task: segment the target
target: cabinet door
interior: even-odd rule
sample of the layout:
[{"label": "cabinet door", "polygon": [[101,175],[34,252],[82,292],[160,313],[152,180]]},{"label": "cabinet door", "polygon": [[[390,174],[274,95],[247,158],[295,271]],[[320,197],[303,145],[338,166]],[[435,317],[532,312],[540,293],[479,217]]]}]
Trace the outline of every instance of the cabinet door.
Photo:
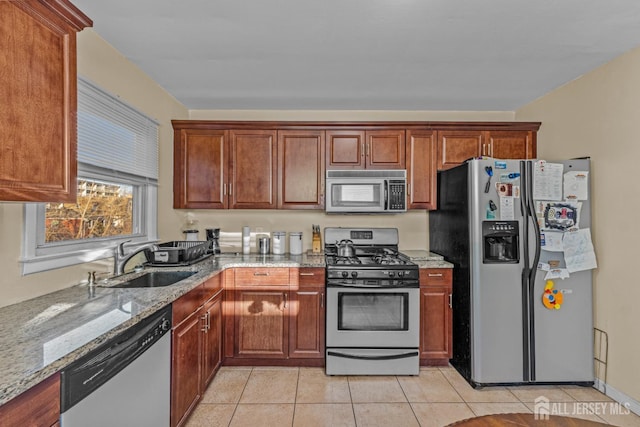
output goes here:
[{"label": "cabinet door", "polygon": [[437,154],[436,143],[436,133],[433,131],[407,131],[407,146],[406,150],[407,166],[407,187],[408,209],[436,209],[437,205],[436,182],[436,158]]},{"label": "cabinet door", "polygon": [[43,381],[4,404],[0,406],[0,415],[1,425],[8,427],[15,426],[45,426],[54,425],[60,416],[60,375],[57,373]]},{"label": "cabinet door", "polygon": [[470,131],[446,130],[444,131],[438,131],[438,146],[437,153],[438,161],[437,166],[438,170],[447,169],[458,165],[470,158],[488,154],[482,152],[484,141],[484,131]]},{"label": "cabinet door", "polygon": [[405,157],[406,153],[405,146],[405,130],[374,130],[366,132],[365,161],[365,167],[368,169],[404,169],[406,162]]},{"label": "cabinet door", "polygon": [[203,385],[202,394],[205,391],[207,386],[213,378],[221,363],[222,359],[222,293],[220,290],[217,295],[207,302],[204,307],[205,324],[203,340]]},{"label": "cabinet door", "polygon": [[230,207],[236,209],[250,208],[255,209],[271,209],[276,208],[276,182],[277,152],[276,131],[256,130],[230,130],[230,137],[231,142],[229,188]]},{"label": "cabinet door", "polygon": [[198,310],[172,330],[172,360],[171,383],[171,427],[182,425],[201,397],[202,383],[202,331],[203,325],[202,310]]},{"label": "cabinet door", "polygon": [[303,130],[299,131],[278,131],[278,209],[324,209],[325,140],[324,131],[310,130]]},{"label": "cabinet door", "polygon": [[235,289],[235,332],[234,357],[265,358],[286,358],[288,354],[288,304],[288,289],[279,290],[249,289]]},{"label": "cabinet door", "polygon": [[452,334],[450,298],[451,290],[450,286],[427,286],[421,288],[421,295],[420,358],[431,364],[437,364],[436,359],[442,360],[441,364],[446,364],[451,356],[452,340]]},{"label": "cabinet door", "polygon": [[226,191],[226,177],[228,161],[228,132],[223,130],[200,130],[182,129],[176,131],[174,135],[174,208],[205,208],[212,209],[228,207]]},{"label": "cabinet door", "polygon": [[326,169],[363,169],[365,166],[365,132],[354,130],[326,130]]},{"label": "cabinet door", "polygon": [[531,131],[489,131],[487,139],[489,148],[489,156],[502,159],[528,159],[535,158],[536,154],[534,139],[534,133]]},{"label": "cabinet door", "polygon": [[291,317],[289,341],[290,350],[288,355],[292,358],[324,358],[324,287],[304,289],[295,291],[291,291],[291,301],[290,312]]},{"label": "cabinet door", "polygon": [[2,54],[0,80],[0,138],[2,142],[0,158],[0,200],[6,201],[63,202],[75,202],[77,194],[77,128],[77,97],[76,32],[92,24],[90,19],[68,2],[2,1],[0,5],[0,50]]}]

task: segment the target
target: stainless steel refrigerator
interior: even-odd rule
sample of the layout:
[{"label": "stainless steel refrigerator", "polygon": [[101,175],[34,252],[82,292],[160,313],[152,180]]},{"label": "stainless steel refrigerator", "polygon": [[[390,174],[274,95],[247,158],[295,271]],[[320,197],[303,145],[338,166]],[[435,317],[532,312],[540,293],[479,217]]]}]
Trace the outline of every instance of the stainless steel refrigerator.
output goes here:
[{"label": "stainless steel refrigerator", "polygon": [[[453,357],[450,362],[472,386],[519,384],[569,384],[592,385],[594,381],[592,295],[591,269],[595,263],[589,232],[591,220],[589,185],[589,158],[548,163],[531,160],[502,160],[486,158],[470,160],[455,168],[438,172],[438,209],[429,213],[430,249],[454,264],[453,277]],[[577,236],[583,240],[576,244],[572,239]]]}]

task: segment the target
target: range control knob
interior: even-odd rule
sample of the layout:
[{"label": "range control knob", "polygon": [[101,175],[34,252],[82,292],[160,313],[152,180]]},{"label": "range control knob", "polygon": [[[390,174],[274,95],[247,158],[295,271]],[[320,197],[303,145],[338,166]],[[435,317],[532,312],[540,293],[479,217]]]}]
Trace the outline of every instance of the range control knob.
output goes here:
[{"label": "range control knob", "polygon": [[390,271],[389,270],[388,275],[390,278],[394,277],[395,273],[394,271]]},{"label": "range control knob", "polygon": [[344,278],[348,278],[348,272],[346,271],[342,271],[342,277]]},{"label": "range control knob", "polygon": [[166,331],[168,331],[170,328],[170,322],[168,319],[164,319],[161,323],[160,326],[161,330]]},{"label": "range control knob", "polygon": [[397,273],[398,277],[403,277],[404,275],[404,271],[398,271]]},{"label": "range control knob", "polygon": [[357,271],[353,271],[351,272],[351,276],[354,280],[358,275]]}]

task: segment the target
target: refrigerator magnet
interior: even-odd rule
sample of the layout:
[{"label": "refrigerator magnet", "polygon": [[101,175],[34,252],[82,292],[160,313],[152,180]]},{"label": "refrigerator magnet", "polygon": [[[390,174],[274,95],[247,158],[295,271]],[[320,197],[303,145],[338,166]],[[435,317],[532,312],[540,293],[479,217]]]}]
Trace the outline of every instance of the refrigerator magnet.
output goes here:
[{"label": "refrigerator magnet", "polygon": [[556,289],[554,289],[554,282],[551,280],[547,280],[546,283],[542,298],[543,305],[548,309],[551,310],[555,309],[556,310],[560,309],[563,302],[563,294]]}]

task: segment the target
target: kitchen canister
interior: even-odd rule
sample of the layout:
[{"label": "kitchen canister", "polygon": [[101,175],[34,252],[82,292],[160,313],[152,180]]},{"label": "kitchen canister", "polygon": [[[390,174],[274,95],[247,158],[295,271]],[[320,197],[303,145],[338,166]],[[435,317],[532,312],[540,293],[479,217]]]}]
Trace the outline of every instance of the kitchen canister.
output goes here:
[{"label": "kitchen canister", "polygon": [[270,250],[270,237],[267,235],[263,234],[257,236],[258,250],[259,254],[264,255],[269,254]]},{"label": "kitchen canister", "polygon": [[289,251],[291,255],[302,255],[302,244],[303,232],[289,232]]},{"label": "kitchen canister", "polygon": [[286,233],[282,231],[277,231],[272,233],[272,253],[276,255],[280,255],[285,253],[285,243]]}]

